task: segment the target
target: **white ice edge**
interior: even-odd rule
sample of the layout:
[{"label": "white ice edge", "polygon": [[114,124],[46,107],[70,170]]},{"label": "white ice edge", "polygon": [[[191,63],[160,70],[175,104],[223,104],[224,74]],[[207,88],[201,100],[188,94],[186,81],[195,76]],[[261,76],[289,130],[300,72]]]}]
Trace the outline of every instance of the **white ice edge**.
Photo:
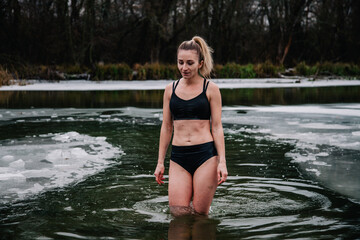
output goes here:
[{"label": "white ice edge", "polygon": [[[302,114],[300,113],[309,114],[316,114],[333,115],[352,116],[356,116],[360,117],[360,104],[343,104],[343,107],[339,108],[336,108],[337,105],[331,104],[323,104],[318,106],[311,104],[305,104],[303,105],[297,105],[295,106],[291,105],[285,106],[281,105],[263,106],[250,107],[246,106],[225,106],[221,109],[224,111],[234,111],[239,110],[252,111],[274,113],[289,113]],[[315,128],[320,126],[324,126],[324,124],[320,122],[319,126],[309,124],[308,127]],[[290,123],[289,125],[296,125],[299,123],[295,122],[292,124]],[[337,125],[337,127],[343,127],[338,125]],[[347,129],[348,127],[343,126]]]},{"label": "white ice edge", "polygon": [[[0,203],[10,202],[16,200],[20,200],[43,191],[59,187],[63,187],[69,184],[82,181],[88,176],[96,173],[110,166],[115,163],[112,158],[125,154],[119,146],[114,146],[107,142],[105,137],[93,137],[88,135],[75,132],[64,132],[66,133],[45,134],[33,137],[29,136],[4,146],[0,145]],[[34,179],[29,182],[28,179]]]},{"label": "white ice edge", "polygon": [[[103,81],[75,80],[55,82],[32,80],[27,80],[27,85],[21,86],[15,84],[13,85],[0,87],[0,91],[105,91],[128,90],[161,90],[165,89],[166,85],[174,81],[172,80],[157,80],[135,81]],[[360,80],[343,80],[339,79],[327,80],[320,80],[312,81],[306,78],[302,79],[278,78],[267,78],[263,79],[211,79],[222,89],[260,88],[282,88],[305,87],[322,87],[345,86],[360,86]]]}]

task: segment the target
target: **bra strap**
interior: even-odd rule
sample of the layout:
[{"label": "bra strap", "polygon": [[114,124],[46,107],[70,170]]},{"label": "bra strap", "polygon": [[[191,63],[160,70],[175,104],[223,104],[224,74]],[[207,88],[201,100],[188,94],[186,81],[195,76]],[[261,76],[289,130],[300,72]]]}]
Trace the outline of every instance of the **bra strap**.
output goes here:
[{"label": "bra strap", "polygon": [[[174,82],[173,83],[173,92],[174,92],[179,83],[180,79],[178,80]],[[176,84],[174,83],[176,82]]]},{"label": "bra strap", "polygon": [[[206,79],[204,79],[204,92],[206,92],[207,89],[210,81],[207,81],[207,84],[206,81]],[[205,86],[205,82],[206,84]]]}]

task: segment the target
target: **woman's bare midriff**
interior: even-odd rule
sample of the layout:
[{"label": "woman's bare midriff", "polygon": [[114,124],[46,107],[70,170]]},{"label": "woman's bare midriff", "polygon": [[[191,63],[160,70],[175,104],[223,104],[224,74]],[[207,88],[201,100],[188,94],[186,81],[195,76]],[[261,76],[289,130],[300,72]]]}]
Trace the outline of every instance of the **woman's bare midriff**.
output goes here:
[{"label": "woman's bare midriff", "polygon": [[213,141],[213,137],[210,131],[210,120],[174,120],[174,134],[172,142],[172,145],[181,146],[187,146],[200,144],[208,142]]}]

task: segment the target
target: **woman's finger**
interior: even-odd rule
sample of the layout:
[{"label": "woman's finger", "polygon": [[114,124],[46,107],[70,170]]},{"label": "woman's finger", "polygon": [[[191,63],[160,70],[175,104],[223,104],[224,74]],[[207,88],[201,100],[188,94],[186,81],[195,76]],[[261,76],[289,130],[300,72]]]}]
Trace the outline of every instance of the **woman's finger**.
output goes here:
[{"label": "woman's finger", "polygon": [[156,178],[156,182],[160,185],[164,183],[163,180],[165,179],[162,173],[158,174],[154,174]]},{"label": "woman's finger", "polygon": [[[221,172],[221,178],[220,175],[220,173],[218,174],[218,183],[219,181],[218,185],[219,185],[226,181],[228,173],[227,175],[227,172],[218,171]],[[220,178],[219,180],[219,176]]]},{"label": "woman's finger", "polygon": [[219,169],[217,172],[218,184],[221,180],[221,174]]}]

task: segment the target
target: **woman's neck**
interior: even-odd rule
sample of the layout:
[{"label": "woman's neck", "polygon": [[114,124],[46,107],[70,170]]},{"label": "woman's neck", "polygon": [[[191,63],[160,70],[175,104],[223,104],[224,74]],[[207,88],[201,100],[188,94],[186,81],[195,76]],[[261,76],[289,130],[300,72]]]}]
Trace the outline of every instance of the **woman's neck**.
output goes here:
[{"label": "woman's neck", "polygon": [[183,78],[185,84],[188,85],[192,85],[196,84],[204,78],[199,75],[198,75],[193,78],[185,79]]}]

